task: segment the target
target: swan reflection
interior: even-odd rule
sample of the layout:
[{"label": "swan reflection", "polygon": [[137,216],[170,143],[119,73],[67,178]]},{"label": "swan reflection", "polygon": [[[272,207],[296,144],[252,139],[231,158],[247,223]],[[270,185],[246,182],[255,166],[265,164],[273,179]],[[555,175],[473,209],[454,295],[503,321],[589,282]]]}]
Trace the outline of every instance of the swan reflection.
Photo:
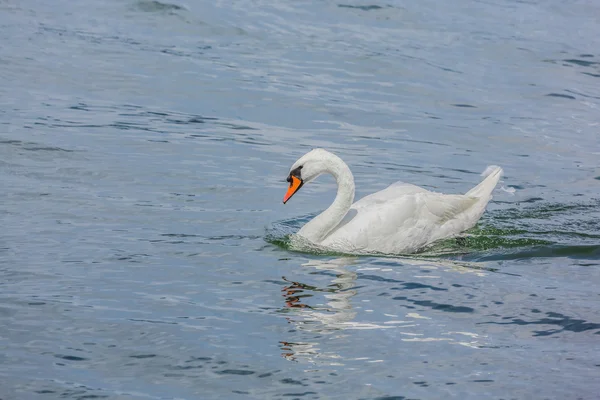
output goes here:
[{"label": "swan reflection", "polygon": [[[357,273],[350,271],[347,267],[356,264],[357,257],[345,257],[331,260],[311,260],[305,263],[303,267],[313,268],[320,272],[331,273],[335,276],[329,285],[323,288],[285,279],[288,284],[282,290],[285,301],[285,307],[291,309],[302,309],[301,312],[291,313],[285,318],[299,331],[326,335],[336,334],[336,339],[345,336],[344,330],[351,329],[380,329],[392,328],[389,326],[354,322],[357,312],[353,307],[351,300],[357,294],[356,285]],[[332,361],[340,356],[331,352],[327,353],[320,351],[318,342],[303,342],[281,341],[280,345],[283,357],[290,360],[295,360],[300,357],[314,362],[316,357]],[[309,305],[305,301],[320,294],[325,298],[325,304]]]},{"label": "swan reflection", "polygon": [[[477,334],[469,332],[439,331],[444,325],[436,321],[439,311],[425,309],[418,312],[412,307],[404,308],[393,305],[394,314],[387,314],[365,308],[369,303],[369,299],[364,299],[358,304],[355,298],[360,287],[357,283],[359,276],[366,278],[365,272],[371,276],[375,269],[386,275],[393,271],[388,268],[360,267],[356,257],[344,257],[327,260],[309,260],[301,266],[315,270],[310,274],[332,276],[326,287],[307,284],[282,277],[286,283],[282,290],[284,301],[284,307],[281,311],[286,314],[286,320],[294,327],[288,332],[295,337],[279,341],[283,357],[292,361],[318,362],[333,365],[342,365],[344,358],[335,351],[336,347],[345,348],[354,339],[348,338],[354,330],[374,329],[385,330],[396,329],[392,334],[400,342],[428,342],[443,341],[475,348],[480,348],[480,338]],[[482,270],[463,266],[451,261],[429,260],[410,260],[410,265],[419,265],[419,269],[450,270],[456,273],[470,272],[482,277]],[[380,277],[382,281],[398,282],[402,281]],[[364,321],[366,316],[379,321]],[[402,315],[396,315],[398,310],[406,310]],[[359,312],[361,321],[356,321]],[[370,362],[378,361],[365,357]],[[413,278],[425,278],[417,275]]]},{"label": "swan reflection", "polygon": [[[326,272],[334,273],[334,277],[326,288],[321,288],[285,279],[289,284],[282,289],[285,300],[286,308],[305,308],[304,312],[288,317],[289,321],[295,323],[299,329],[319,332],[325,334],[342,329],[347,328],[356,315],[356,311],[352,308],[351,300],[357,293],[354,288],[357,277],[356,272],[349,271],[346,267],[355,263],[357,258],[341,258],[330,260],[310,260],[302,266]],[[312,297],[316,294],[322,294],[327,304],[309,305],[303,302],[307,299]]]}]

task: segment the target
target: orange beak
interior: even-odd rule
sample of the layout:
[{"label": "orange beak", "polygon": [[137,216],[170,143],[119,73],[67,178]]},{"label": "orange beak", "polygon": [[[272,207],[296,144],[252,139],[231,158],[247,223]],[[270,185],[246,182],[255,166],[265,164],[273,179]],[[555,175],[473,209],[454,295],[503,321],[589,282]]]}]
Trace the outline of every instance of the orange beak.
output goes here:
[{"label": "orange beak", "polygon": [[303,184],[302,180],[292,175],[288,179],[290,183],[289,187],[283,199],[283,203],[285,204],[300,188]]}]

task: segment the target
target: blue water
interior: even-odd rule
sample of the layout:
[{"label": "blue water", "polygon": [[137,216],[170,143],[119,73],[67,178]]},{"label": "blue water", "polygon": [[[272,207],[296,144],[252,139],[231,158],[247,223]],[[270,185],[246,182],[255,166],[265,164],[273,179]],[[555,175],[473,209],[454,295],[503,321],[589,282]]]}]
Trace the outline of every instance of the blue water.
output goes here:
[{"label": "blue water", "polygon": [[[327,1],[241,0],[208,2],[3,0],[0,5],[0,399],[442,399],[597,399],[600,392],[600,148],[598,115],[600,104],[600,6],[587,1]],[[336,183],[328,176],[306,186],[285,206],[281,204],[290,165],[312,147],[324,147],[342,157],[353,171],[359,198],[400,180],[445,193],[464,193],[481,179],[479,175],[489,163],[502,166],[506,172],[480,224],[463,239],[446,241],[415,257],[356,257],[290,251],[285,238],[332,201]]]}]

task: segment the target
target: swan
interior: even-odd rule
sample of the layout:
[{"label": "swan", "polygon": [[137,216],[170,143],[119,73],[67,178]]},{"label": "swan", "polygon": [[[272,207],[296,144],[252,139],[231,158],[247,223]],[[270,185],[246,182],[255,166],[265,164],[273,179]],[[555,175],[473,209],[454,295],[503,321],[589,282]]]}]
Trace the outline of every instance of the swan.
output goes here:
[{"label": "swan", "polygon": [[346,163],[336,155],[324,149],[317,148],[310,151],[297,160],[291,167],[287,180],[289,186],[283,200],[285,205],[299,189],[322,174],[327,173],[333,175],[337,182],[337,194],[331,206],[304,225],[297,233],[294,238],[325,249],[350,254],[371,254],[375,253],[396,254],[407,254],[417,252],[436,241],[454,236],[474,226],[480,218],[492,197],[491,193],[496,186],[503,172],[502,168],[490,165],[483,174],[485,178],[476,186],[463,195],[436,193],[408,183],[397,182],[378,192],[366,196],[354,203],[355,187],[353,175]]}]

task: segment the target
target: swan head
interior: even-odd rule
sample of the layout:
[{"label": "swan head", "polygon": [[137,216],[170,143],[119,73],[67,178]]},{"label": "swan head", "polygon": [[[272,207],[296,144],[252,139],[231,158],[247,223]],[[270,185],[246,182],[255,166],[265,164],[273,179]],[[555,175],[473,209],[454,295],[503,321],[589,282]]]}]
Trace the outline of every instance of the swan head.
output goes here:
[{"label": "swan head", "polygon": [[283,200],[284,205],[304,184],[315,179],[323,173],[328,171],[331,158],[338,158],[335,155],[323,149],[313,149],[297,160],[291,167],[286,181],[289,182],[289,186]]}]

